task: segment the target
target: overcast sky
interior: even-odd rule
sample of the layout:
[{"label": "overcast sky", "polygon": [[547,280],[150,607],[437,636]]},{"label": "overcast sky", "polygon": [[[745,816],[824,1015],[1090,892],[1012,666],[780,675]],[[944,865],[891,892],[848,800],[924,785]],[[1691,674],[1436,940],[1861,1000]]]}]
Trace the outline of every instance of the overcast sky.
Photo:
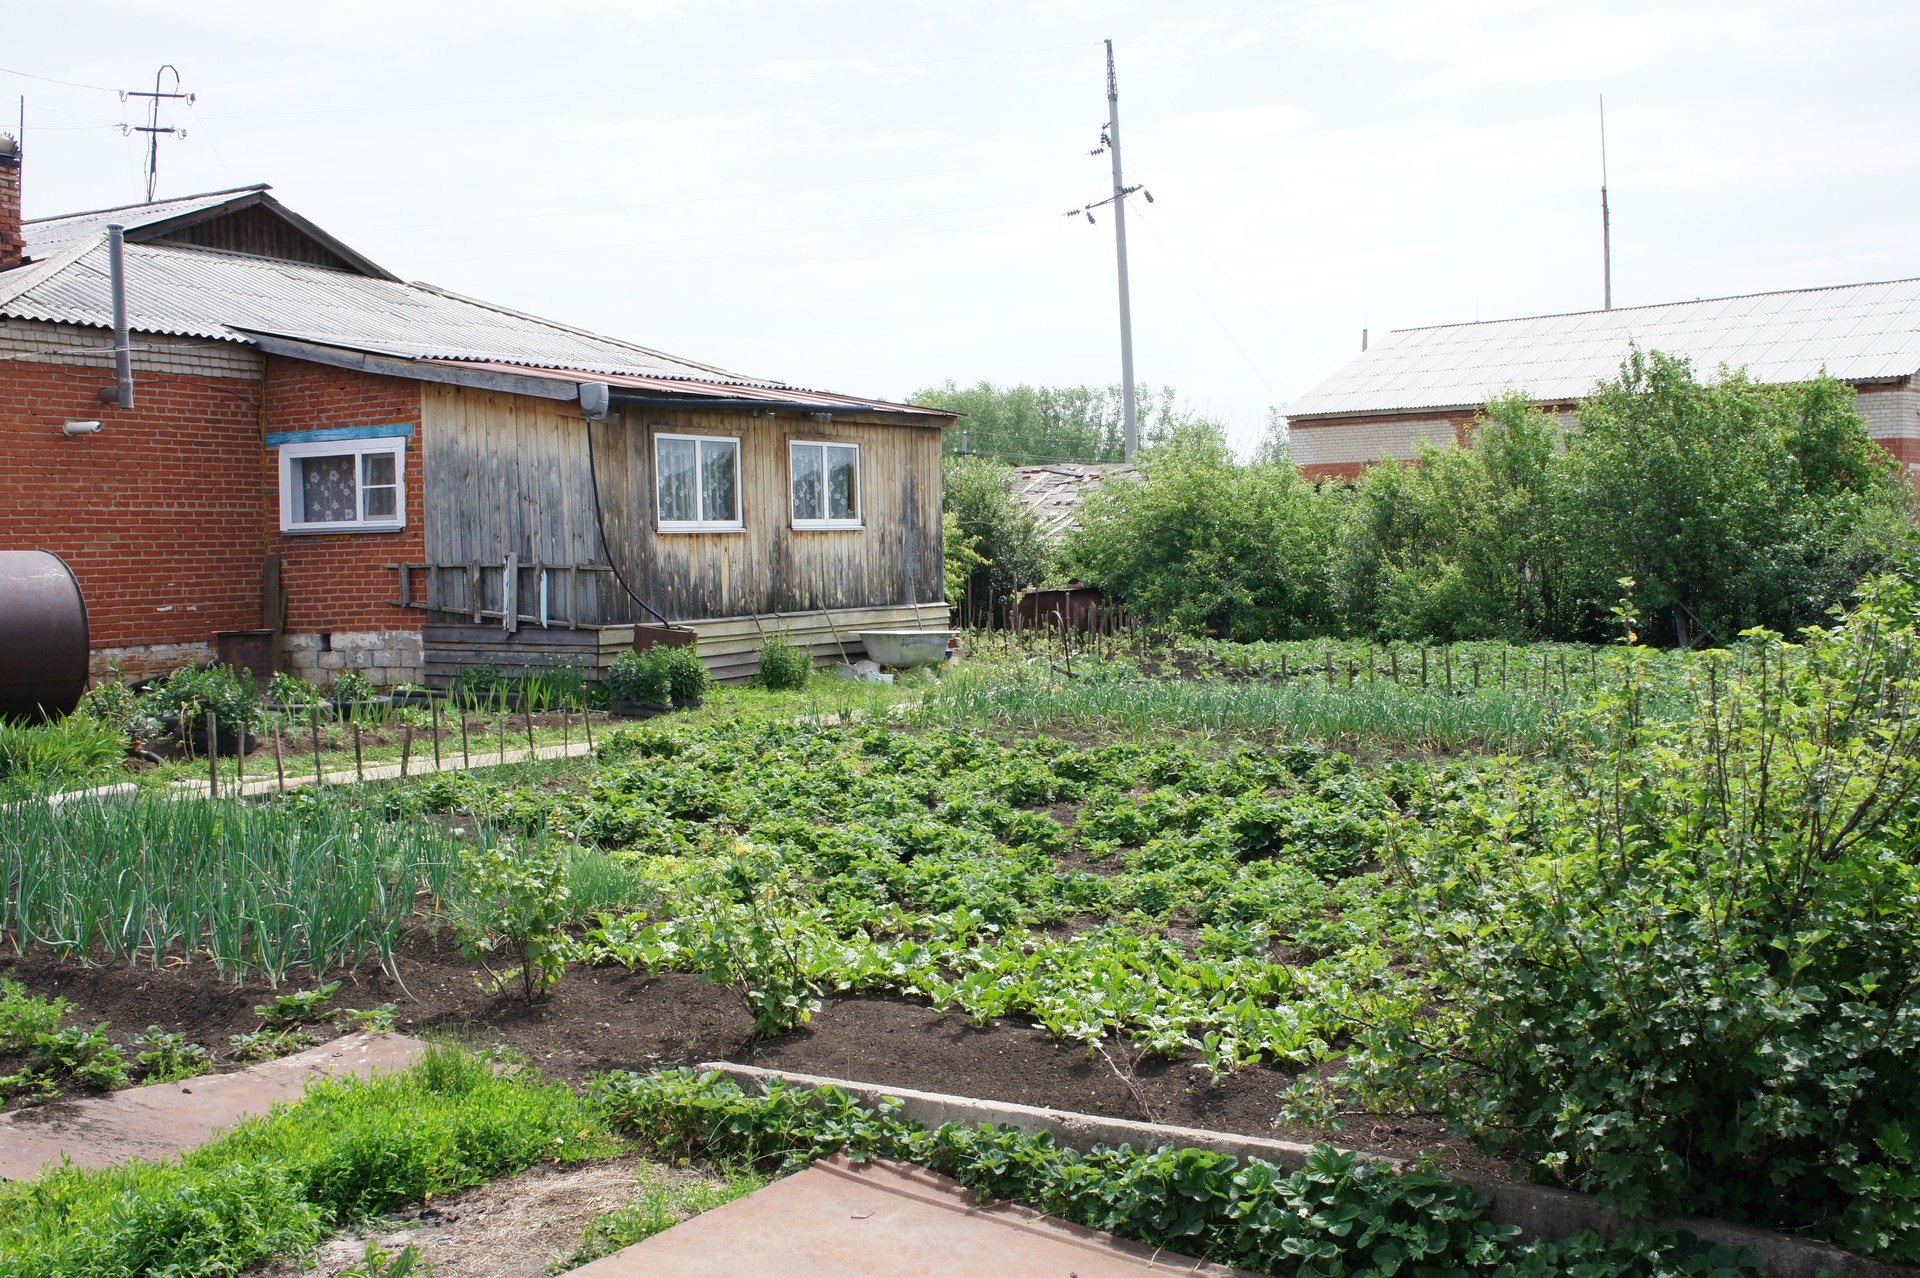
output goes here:
[{"label": "overcast sky", "polygon": [[162,197],[266,181],[279,198],[397,273],[739,371],[832,390],[897,397],[945,380],[1099,385],[1119,381],[1113,228],[1061,215],[1108,192],[1108,158],[1089,156],[1106,113],[1102,38],[1116,40],[1126,169],[1157,201],[1129,203],[1137,375],[1220,417],[1244,449],[1280,407],[1357,352],[1362,331],[1595,308],[1601,301],[1597,95],[1605,93],[1617,305],[1920,275],[1920,143],[1915,137],[1920,7],[1907,3],[1529,2],[1525,0],[1303,0],[1297,3],[686,2],[670,0],[104,4],[12,6],[0,50],[0,93],[26,96],[25,199],[29,218],[140,200],[145,144],[120,133],[145,107],[101,89],[150,88],[159,63],[173,63],[198,101],[161,112],[189,136],[159,143]]}]

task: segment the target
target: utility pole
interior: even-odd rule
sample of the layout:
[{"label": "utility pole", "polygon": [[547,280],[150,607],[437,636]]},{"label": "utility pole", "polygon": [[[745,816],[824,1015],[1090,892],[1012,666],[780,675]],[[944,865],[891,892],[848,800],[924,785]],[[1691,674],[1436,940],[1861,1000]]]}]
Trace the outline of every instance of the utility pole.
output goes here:
[{"label": "utility pole", "polygon": [[[187,131],[176,127],[161,128],[157,123],[161,100],[185,100],[190,106],[197,95],[180,92],[180,75],[171,64],[165,64],[156,73],[154,91],[121,91],[122,101],[133,96],[150,99],[149,122],[148,126],[122,126],[128,132],[142,132],[149,136],[149,155],[146,191],[146,202],[151,203],[155,200],[157,181],[157,144],[159,135],[168,134],[184,139]],[[167,93],[161,91],[162,77],[170,71],[175,81],[175,92]]]},{"label": "utility pole", "polygon": [[1111,153],[1112,193],[1105,198],[1068,212],[1068,217],[1085,217],[1090,224],[1096,222],[1091,210],[1110,204],[1114,205],[1123,388],[1123,446],[1126,459],[1132,461],[1138,450],[1137,410],[1133,363],[1128,262],[1124,210],[1126,197],[1138,191],[1151,203],[1155,197],[1140,185],[1127,186],[1124,182],[1120,143],[1118,96],[1112,40],[1107,39],[1106,46],[1109,119],[1101,134],[1100,143],[1090,154],[1097,156],[1104,151]]},{"label": "utility pole", "polygon": [[1600,143],[1602,166],[1601,204],[1603,227],[1603,309],[1611,311],[1610,213],[1608,198],[1605,131],[1604,118],[1604,94],[1599,96]]},{"label": "utility pole", "polygon": [[1123,437],[1125,459],[1131,463],[1138,451],[1137,411],[1133,361],[1127,248],[1124,210],[1127,191],[1124,185],[1121,154],[1118,95],[1112,40],[1108,38],[1106,45],[1109,120],[1107,133],[1112,164],[1112,180],[1116,242],[1124,417]]}]

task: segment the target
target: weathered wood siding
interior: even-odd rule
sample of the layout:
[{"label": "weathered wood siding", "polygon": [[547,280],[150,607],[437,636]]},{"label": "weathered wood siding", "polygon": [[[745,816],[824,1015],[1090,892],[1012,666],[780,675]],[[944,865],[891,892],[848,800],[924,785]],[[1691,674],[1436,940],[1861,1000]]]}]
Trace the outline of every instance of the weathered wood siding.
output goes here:
[{"label": "weathered wood siding", "polygon": [[[608,544],[603,547],[596,527],[587,451],[588,424],[571,404],[453,386],[427,385],[423,409],[425,557],[436,564],[497,563],[510,553],[526,566],[612,562],[659,613],[674,621],[938,601],[943,595],[940,523],[940,433],[935,427],[842,419],[822,425],[788,415],[770,419],[724,411],[629,410],[591,428]],[[655,431],[739,438],[743,532],[663,534],[656,529],[653,456]],[[790,526],[788,442],[797,439],[859,443],[863,529],[849,531],[797,531]],[[652,620],[607,574],[580,574],[580,620],[601,625]],[[450,579],[440,601],[451,612],[472,606]]]}]

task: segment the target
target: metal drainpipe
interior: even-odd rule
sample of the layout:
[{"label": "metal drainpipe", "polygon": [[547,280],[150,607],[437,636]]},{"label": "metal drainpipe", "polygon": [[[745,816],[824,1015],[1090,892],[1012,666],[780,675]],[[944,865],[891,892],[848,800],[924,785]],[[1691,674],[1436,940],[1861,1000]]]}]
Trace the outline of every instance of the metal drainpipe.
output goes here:
[{"label": "metal drainpipe", "polygon": [[130,363],[130,340],[126,306],[124,260],[124,233],[122,225],[112,224],[107,227],[112,312],[113,316],[117,386],[99,391],[101,403],[114,403],[125,410],[134,407],[134,391]]}]

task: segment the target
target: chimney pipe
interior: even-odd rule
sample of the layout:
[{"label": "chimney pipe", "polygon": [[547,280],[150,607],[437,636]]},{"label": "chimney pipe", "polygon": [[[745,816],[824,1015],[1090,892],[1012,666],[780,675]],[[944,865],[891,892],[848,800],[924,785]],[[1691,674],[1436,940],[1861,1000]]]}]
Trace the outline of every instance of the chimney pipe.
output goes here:
[{"label": "chimney pipe", "polygon": [[130,363],[130,340],[126,306],[124,260],[124,227],[118,224],[110,224],[107,228],[112,312],[113,316],[117,385],[99,390],[99,400],[104,403],[113,403],[124,409],[134,408],[134,391]]},{"label": "chimney pipe", "polygon": [[1362,349],[1363,353],[1367,351],[1369,343],[1368,338],[1368,329],[1363,328],[1362,333]]},{"label": "chimney pipe", "polygon": [[21,185],[21,143],[13,136],[0,133],[0,271],[25,263]]}]

